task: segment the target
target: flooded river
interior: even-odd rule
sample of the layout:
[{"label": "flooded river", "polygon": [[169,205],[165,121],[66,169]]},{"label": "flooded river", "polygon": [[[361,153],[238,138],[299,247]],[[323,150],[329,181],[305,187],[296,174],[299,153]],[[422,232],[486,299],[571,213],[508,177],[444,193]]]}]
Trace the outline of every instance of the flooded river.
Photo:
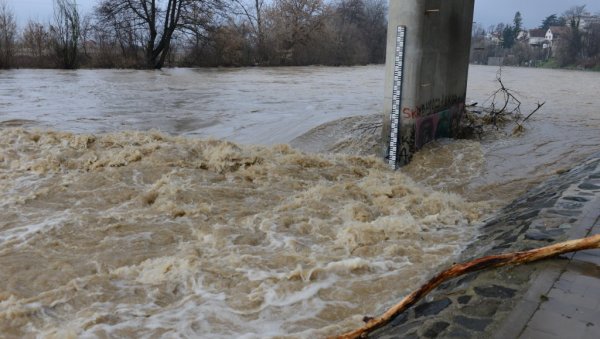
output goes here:
[{"label": "flooded river", "polygon": [[96,133],[123,130],[144,130],[155,129],[172,134],[205,137],[212,136],[246,144],[270,144],[285,143],[315,126],[340,117],[378,112],[381,106],[383,69],[380,65],[354,68],[299,67],[295,68],[205,69],[170,69],[162,71],[102,70],[61,71],[49,70],[28,70],[4,71],[0,73],[0,120],[20,119],[31,120],[34,124],[62,130]]},{"label": "flooded river", "polygon": [[[600,73],[507,68],[502,75],[505,84],[521,93],[526,110],[540,100],[548,103],[532,119],[523,135],[486,138],[480,141],[440,141],[427,146],[404,171],[390,172],[376,157],[304,153],[284,145],[317,125],[347,116],[376,113],[381,109],[383,66],[346,68],[305,67],[301,68],[138,71],[44,71],[22,70],[0,72],[0,274],[0,333],[8,337],[207,337],[320,337],[359,326],[363,315],[378,313],[454,258],[476,234],[479,220],[548,176],[570,167],[600,148]],[[469,98],[482,103],[495,88],[495,67],[470,67]]]}]

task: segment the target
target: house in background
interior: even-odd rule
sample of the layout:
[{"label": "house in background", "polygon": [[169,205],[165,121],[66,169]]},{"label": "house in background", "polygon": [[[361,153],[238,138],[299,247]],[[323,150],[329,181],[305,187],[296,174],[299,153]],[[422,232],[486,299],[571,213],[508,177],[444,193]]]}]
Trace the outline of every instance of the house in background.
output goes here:
[{"label": "house in background", "polygon": [[531,47],[545,48],[549,47],[546,39],[546,35],[547,31],[543,29],[531,29],[533,30],[529,30],[529,38],[528,42]]}]

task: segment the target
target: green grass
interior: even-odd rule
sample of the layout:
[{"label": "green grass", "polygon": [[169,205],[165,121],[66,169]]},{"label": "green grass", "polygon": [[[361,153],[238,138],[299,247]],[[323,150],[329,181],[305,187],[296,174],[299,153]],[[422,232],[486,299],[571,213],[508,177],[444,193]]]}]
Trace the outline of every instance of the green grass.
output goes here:
[{"label": "green grass", "polygon": [[574,65],[560,66],[554,58],[552,58],[542,63],[537,66],[541,68],[556,69],[578,70],[600,72],[600,65],[594,66],[593,68],[589,68],[583,69],[582,67],[575,64]]},{"label": "green grass", "polygon": [[549,59],[548,61],[544,62],[539,66],[543,68],[547,68],[556,69],[561,68],[558,63],[557,63],[555,59]]}]

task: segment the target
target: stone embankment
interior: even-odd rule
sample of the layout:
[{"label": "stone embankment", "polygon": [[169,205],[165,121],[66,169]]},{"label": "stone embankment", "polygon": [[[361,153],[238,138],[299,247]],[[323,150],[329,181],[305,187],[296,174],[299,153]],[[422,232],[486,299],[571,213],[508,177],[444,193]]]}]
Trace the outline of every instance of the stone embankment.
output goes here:
[{"label": "stone embankment", "polygon": [[[576,334],[578,338],[600,338],[600,318],[588,321],[584,320],[595,314],[600,315],[600,301],[595,298],[597,304],[580,306],[586,301],[585,294],[595,289],[600,290],[600,251],[591,251],[516,267],[509,267],[473,273],[443,284],[417,305],[396,318],[389,324],[370,336],[376,338],[483,338],[487,337],[508,338],[561,338],[561,330]],[[545,182],[504,208],[482,226],[479,237],[463,253],[459,261],[468,261],[482,256],[533,249],[572,238],[584,237],[592,233],[600,233],[600,153],[582,164]],[[591,273],[573,269],[581,260],[593,266]],[[567,315],[565,308],[573,311]]]}]

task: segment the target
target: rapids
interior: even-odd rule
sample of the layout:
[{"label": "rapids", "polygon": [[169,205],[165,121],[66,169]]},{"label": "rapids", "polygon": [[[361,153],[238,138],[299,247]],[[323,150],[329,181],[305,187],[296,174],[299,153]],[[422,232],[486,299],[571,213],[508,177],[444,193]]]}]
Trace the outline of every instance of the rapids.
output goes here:
[{"label": "rapids", "polygon": [[0,188],[4,193],[0,202],[0,332],[8,336],[77,337],[221,337],[320,336],[358,325],[363,314],[370,314],[419,283],[431,270],[449,262],[476,233],[474,225],[487,206],[481,203],[469,203],[456,194],[438,192],[416,183],[403,173],[389,171],[376,157],[328,156],[301,153],[285,145],[269,147],[241,146],[225,141],[173,137],[156,132],[125,132],[93,135],[8,128],[0,134]]}]

